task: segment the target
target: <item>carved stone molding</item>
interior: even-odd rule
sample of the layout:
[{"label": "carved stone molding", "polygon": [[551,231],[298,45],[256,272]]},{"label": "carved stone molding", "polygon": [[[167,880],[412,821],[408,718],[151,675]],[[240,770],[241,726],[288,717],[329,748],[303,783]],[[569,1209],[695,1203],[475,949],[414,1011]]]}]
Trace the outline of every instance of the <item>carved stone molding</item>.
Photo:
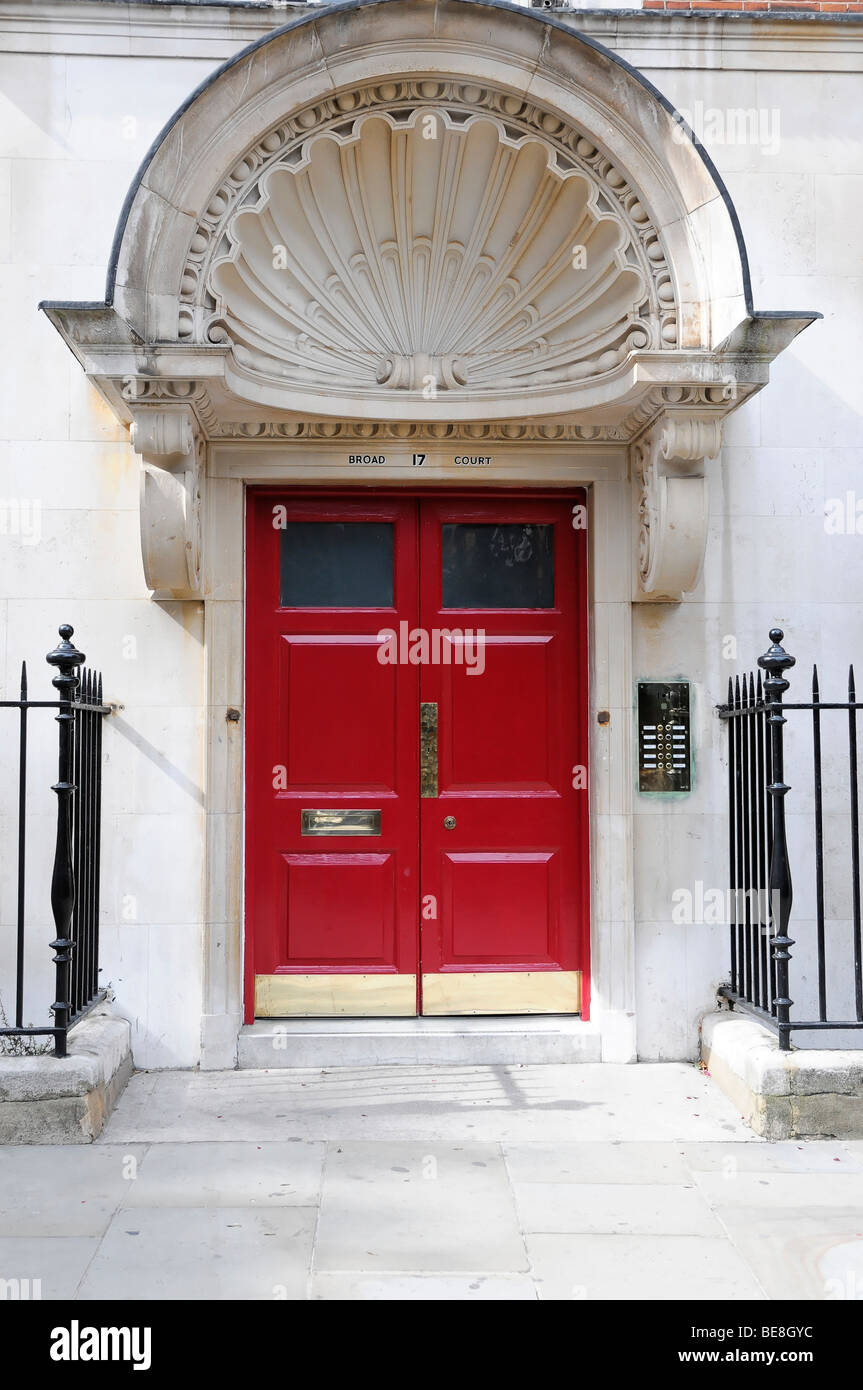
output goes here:
[{"label": "carved stone molding", "polygon": [[679,385],[655,386],[645,392],[638,405],[625,416],[621,423],[621,437],[634,440],[667,409],[688,410],[704,409],[717,412],[723,416],[742,405],[749,396],[759,389],[759,384],[743,379],[739,380],[726,372],[719,383],[706,385]]},{"label": "carved stone molding", "polygon": [[130,436],[133,447],[141,455],[140,524],[142,555],[146,582],[157,597],[180,599],[199,598],[202,592],[202,497],[206,465],[206,445],[190,405],[139,408],[135,410]]},{"label": "carved stone molding", "polygon": [[219,425],[212,436],[215,440],[260,440],[329,443],[340,440],[345,443],[419,441],[444,443],[448,441],[511,443],[625,443],[630,437],[618,427],[609,425],[580,425],[568,422],[449,422],[325,421],[291,420],[228,422]]},{"label": "carved stone molding", "polygon": [[[574,420],[471,420],[302,419],[262,410],[249,419],[225,418],[220,408],[224,403],[218,383],[192,379],[133,376],[123,378],[119,396],[124,406],[186,403],[193,408],[200,429],[208,440],[293,441],[310,443],[425,440],[431,442],[458,441],[580,443],[628,443],[636,439],[666,410],[715,411],[725,415],[759,389],[760,383],[726,380],[715,385],[653,386],[643,393],[637,405],[617,423],[600,421],[585,423]],[[218,405],[213,402],[213,387],[218,394]],[[104,383],[109,389],[117,383]]]},{"label": "carved stone molding", "polygon": [[639,515],[639,596],[655,601],[676,601],[698,584],[704,559],[709,512],[705,461],[716,456],[721,448],[721,417],[682,414],[661,417],[633,448],[634,473],[640,488]]},{"label": "carved stone molding", "polygon": [[193,406],[199,424],[209,438],[219,434],[220,420],[205,383],[193,379],[173,378],[155,378],[136,375],[122,378],[121,397],[124,404],[137,405],[159,403],[186,403]]}]

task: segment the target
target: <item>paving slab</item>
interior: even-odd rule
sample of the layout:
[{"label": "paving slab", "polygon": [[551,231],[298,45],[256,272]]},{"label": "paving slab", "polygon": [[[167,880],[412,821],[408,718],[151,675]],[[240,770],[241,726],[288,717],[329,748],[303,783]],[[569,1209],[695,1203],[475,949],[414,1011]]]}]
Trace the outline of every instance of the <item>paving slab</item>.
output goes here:
[{"label": "paving slab", "polygon": [[723,1209],[732,1206],[757,1208],[765,1212],[776,1208],[789,1210],[799,1207],[807,1209],[832,1208],[856,1210],[863,1224],[863,1175],[856,1173],[820,1173],[814,1174],[769,1172],[765,1173],[740,1171],[736,1174],[699,1173],[694,1176],[701,1191],[714,1208]]},{"label": "paving slab", "polygon": [[252,1211],[247,1208],[169,1208],[159,1209],[142,1208],[118,1213],[113,1219],[78,1291],[81,1300],[273,1300],[305,1298],[316,1214],[313,1208],[293,1208]]},{"label": "paving slab", "polygon": [[349,1143],[329,1146],[315,1253],[315,1270],[462,1271],[527,1271],[527,1258],[502,1155],[496,1146],[403,1143]]},{"label": "paving slab", "polygon": [[126,1200],[147,1146],[143,1144],[104,1145],[99,1147],[74,1145],[4,1146],[0,1159],[0,1237],[50,1238],[102,1235],[118,1207]]},{"label": "paving slab", "polygon": [[[74,1236],[56,1237],[0,1237],[0,1279],[5,1280],[3,1298],[11,1298],[12,1281],[17,1281],[17,1297],[22,1293],[21,1281],[28,1280],[27,1297],[45,1300],[71,1300],[75,1299],[85,1273],[99,1246],[99,1238]],[[38,1296],[34,1291],[34,1281],[38,1281]],[[56,1153],[56,1146],[50,1150]]]},{"label": "paving slab", "polygon": [[319,1198],[325,1148],[322,1142],[299,1140],[294,1143],[227,1143],[205,1142],[195,1144],[167,1143],[150,1146],[138,1170],[136,1180],[127,1186],[126,1207],[160,1207],[316,1206]]},{"label": "paving slab", "polygon": [[856,1150],[852,1142],[823,1140],[805,1141],[799,1139],[771,1142],[752,1136],[752,1141],[745,1144],[721,1143],[681,1144],[680,1149],[684,1161],[692,1171],[715,1171],[732,1176],[739,1171],[769,1173],[779,1172],[812,1174],[821,1173],[826,1174],[852,1172],[863,1173],[863,1143]]},{"label": "paving slab", "polygon": [[536,1287],[529,1276],[490,1275],[483,1273],[459,1275],[416,1275],[397,1273],[382,1273],[375,1275],[365,1275],[351,1271],[316,1273],[311,1280],[311,1299],[318,1300],[358,1301],[448,1301],[469,1302],[492,1301],[537,1301]]},{"label": "paving slab", "polygon": [[664,1184],[592,1184],[523,1182],[514,1184],[514,1193],[522,1230],[532,1233],[615,1233],[657,1235],[698,1235],[720,1237],[723,1231],[704,1197],[695,1187]]},{"label": "paving slab", "polygon": [[594,1183],[689,1183],[691,1179],[683,1145],[664,1142],[594,1141],[547,1144],[540,1141],[526,1143],[506,1143],[503,1147],[508,1171],[513,1182]]},{"label": "paving slab", "polygon": [[763,1290],[741,1256],[724,1239],[701,1236],[589,1235],[558,1235],[541,1234],[527,1236],[528,1253],[541,1300],[654,1300],[701,1299],[712,1301],[764,1298]]},{"label": "paving slab", "polygon": [[832,1300],[843,1297],[857,1301],[863,1298],[863,1211],[825,1207],[782,1209],[736,1205],[715,1208],[735,1250],[746,1263],[771,1299]]}]

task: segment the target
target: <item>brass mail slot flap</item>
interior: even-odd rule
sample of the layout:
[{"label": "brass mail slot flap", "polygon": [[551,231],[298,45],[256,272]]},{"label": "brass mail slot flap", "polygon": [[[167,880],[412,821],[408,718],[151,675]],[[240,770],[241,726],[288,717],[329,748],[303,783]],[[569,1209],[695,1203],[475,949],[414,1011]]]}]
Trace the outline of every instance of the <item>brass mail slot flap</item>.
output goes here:
[{"label": "brass mail slot flap", "polygon": [[377,809],[361,809],[355,808],[335,809],[303,809],[301,813],[301,833],[305,836],[381,836],[381,811]]}]

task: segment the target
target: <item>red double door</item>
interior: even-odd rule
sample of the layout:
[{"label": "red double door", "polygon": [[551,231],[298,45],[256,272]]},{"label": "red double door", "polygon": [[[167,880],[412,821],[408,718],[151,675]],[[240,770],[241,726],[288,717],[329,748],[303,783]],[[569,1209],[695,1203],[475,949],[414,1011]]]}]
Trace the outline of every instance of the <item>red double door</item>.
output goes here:
[{"label": "red double door", "polygon": [[247,498],[246,831],[247,1016],[563,1013],[586,1012],[588,909],[585,532],[574,524],[585,496],[298,496],[253,489]]}]

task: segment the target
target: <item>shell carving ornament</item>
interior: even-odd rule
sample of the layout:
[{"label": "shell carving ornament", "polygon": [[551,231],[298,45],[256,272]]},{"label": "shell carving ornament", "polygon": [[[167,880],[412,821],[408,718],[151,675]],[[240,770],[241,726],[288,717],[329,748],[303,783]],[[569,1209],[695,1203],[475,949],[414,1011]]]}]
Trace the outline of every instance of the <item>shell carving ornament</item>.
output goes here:
[{"label": "shell carving ornament", "polygon": [[[260,141],[215,194],[192,240],[181,293],[179,334],[187,340],[230,344],[236,371],[252,381],[384,397],[391,391],[527,395],[559,383],[575,383],[614,370],[635,350],[675,346],[676,316],[672,281],[659,238],[632,188],[593,144],[557,118],[516,97],[454,82],[405,81],[334,97],[294,117]],[[360,108],[346,117],[345,102]]]}]

